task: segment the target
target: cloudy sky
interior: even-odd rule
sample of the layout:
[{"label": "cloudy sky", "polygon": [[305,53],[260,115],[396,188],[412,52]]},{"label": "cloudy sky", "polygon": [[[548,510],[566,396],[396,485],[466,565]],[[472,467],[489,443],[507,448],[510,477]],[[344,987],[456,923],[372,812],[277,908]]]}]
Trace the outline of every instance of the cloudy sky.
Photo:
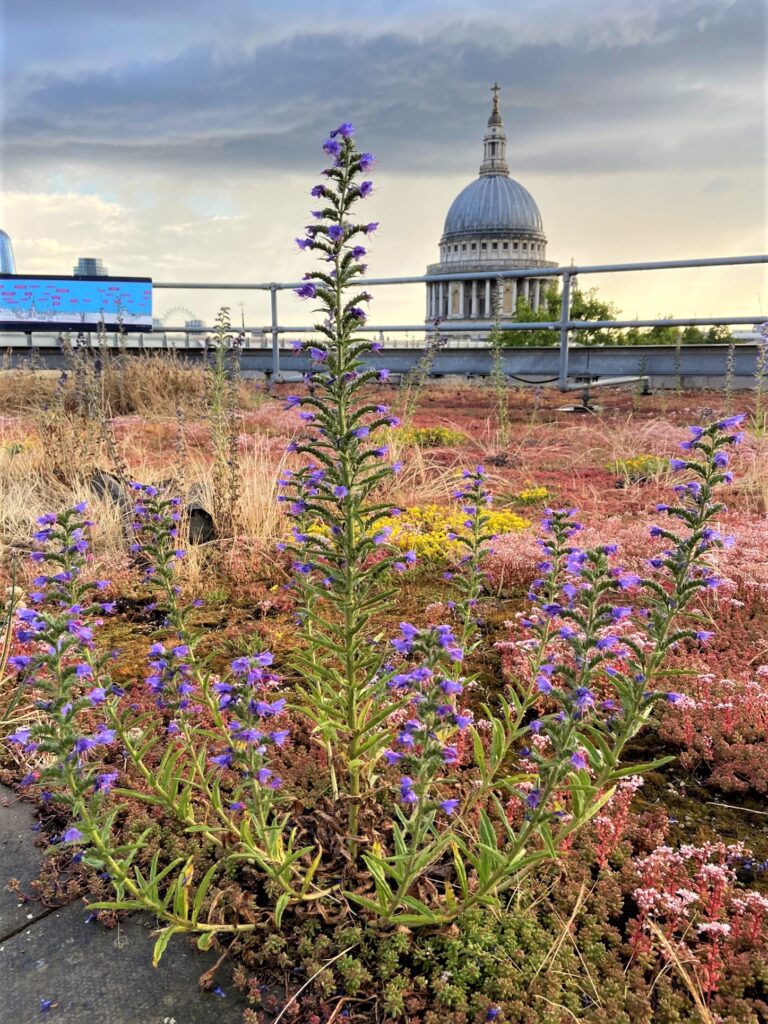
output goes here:
[{"label": "cloudy sky", "polygon": [[[0,117],[1,226],[12,236],[18,273],[69,273],[78,256],[101,256],[112,274],[149,275],[156,281],[296,281],[310,265],[294,244],[312,204],[308,193],[324,163],[320,147],[328,129],[345,119],[355,122],[361,147],[376,154],[375,190],[366,212],[382,224],[369,262],[374,276],[419,274],[433,260],[451,199],[477,175],[493,80],[499,81],[511,172],[534,196],[542,210],[550,259],[581,264],[760,253],[766,251],[766,9],[762,0],[404,0],[220,0],[215,4],[198,0],[0,0],[3,78]],[[594,282],[629,316],[768,314],[765,272],[750,268],[605,277]],[[257,294],[156,292],[156,315],[180,304],[208,319],[223,300],[252,325],[267,322],[266,302]],[[419,322],[424,316],[423,286],[377,290],[374,322]],[[282,322],[302,322],[299,301],[284,297]]]}]

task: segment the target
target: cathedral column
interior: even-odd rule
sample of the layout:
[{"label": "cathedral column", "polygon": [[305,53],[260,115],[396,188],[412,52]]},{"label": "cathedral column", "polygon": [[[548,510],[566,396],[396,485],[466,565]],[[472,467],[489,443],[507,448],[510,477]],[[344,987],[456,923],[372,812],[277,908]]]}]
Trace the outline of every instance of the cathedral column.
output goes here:
[{"label": "cathedral column", "polygon": [[491,304],[491,280],[486,278],[485,285],[485,303],[484,316],[486,319],[490,319],[492,315]]},{"label": "cathedral column", "polygon": [[534,293],[533,306],[534,310],[538,310],[540,305],[541,291],[541,279],[536,279],[534,283]]},{"label": "cathedral column", "polygon": [[511,282],[512,292],[512,307],[513,315],[516,309],[518,296],[518,278],[513,278]]},{"label": "cathedral column", "polygon": [[526,303],[530,304],[530,278],[523,278],[523,295]]},{"label": "cathedral column", "polygon": [[438,285],[438,309],[437,318],[441,320],[444,316],[444,282],[440,281]]},{"label": "cathedral column", "polygon": [[457,284],[459,291],[459,297],[458,314],[461,319],[464,319],[465,309],[465,282],[460,280]]},{"label": "cathedral column", "polygon": [[471,319],[478,319],[478,284],[477,280],[472,281],[471,304]]}]

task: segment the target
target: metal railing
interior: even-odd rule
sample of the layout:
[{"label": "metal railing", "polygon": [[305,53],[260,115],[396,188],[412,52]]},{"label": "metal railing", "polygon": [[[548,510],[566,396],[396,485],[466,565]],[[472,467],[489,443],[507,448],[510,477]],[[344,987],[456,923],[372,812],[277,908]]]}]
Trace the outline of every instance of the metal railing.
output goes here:
[{"label": "metal railing", "polygon": [[[633,320],[589,322],[570,319],[572,284],[576,277],[583,275],[762,264],[768,263],[768,255],[707,258],[620,264],[556,267],[545,267],[390,278],[371,278],[360,281],[361,286],[367,287],[455,281],[512,279],[532,277],[558,277],[562,279],[561,317],[559,321],[520,323],[507,319],[500,320],[500,326],[505,330],[553,329],[560,334],[560,355],[557,384],[562,391],[568,391],[569,340],[571,331],[591,329],[619,329],[631,327],[676,326],[710,326],[761,323],[765,315],[661,320]],[[271,322],[269,330],[272,339],[273,375],[280,375],[279,336],[284,333],[312,332],[312,327],[284,328],[279,325],[277,303],[278,291],[299,288],[302,282],[243,285],[204,285],[208,288],[270,290]],[[439,323],[440,333],[465,332],[469,330],[486,333],[493,329],[494,322],[454,322],[443,320]],[[367,332],[409,332],[424,329],[423,325],[365,326]],[[155,283],[154,288],[194,288],[193,283]]]},{"label": "metal railing", "polygon": [[[588,321],[571,319],[572,293],[575,279],[583,275],[768,264],[768,254],[634,263],[555,267],[537,267],[382,278],[360,279],[357,283],[362,287],[484,280],[499,280],[549,277],[562,279],[561,316],[557,321],[518,322],[503,316],[497,323],[504,331],[551,330],[559,334],[559,354],[557,381],[560,390],[567,391],[578,385],[569,385],[570,332],[664,326],[664,327],[756,325],[768,319],[765,314],[704,317]],[[272,357],[271,373],[279,380],[281,364],[280,337],[286,334],[314,333],[314,326],[281,326],[278,313],[278,292],[299,288],[303,282],[214,283],[210,282],[154,282],[152,288],[173,290],[264,291],[270,294],[270,323],[264,326],[243,328],[249,332],[262,332],[271,339]],[[407,325],[365,325],[360,329],[365,333],[398,333],[427,332],[488,334],[497,324],[493,321],[462,320],[452,317],[438,321]],[[211,328],[163,326],[163,333],[210,334]],[[138,343],[128,340],[128,347],[145,347],[140,335]]]}]

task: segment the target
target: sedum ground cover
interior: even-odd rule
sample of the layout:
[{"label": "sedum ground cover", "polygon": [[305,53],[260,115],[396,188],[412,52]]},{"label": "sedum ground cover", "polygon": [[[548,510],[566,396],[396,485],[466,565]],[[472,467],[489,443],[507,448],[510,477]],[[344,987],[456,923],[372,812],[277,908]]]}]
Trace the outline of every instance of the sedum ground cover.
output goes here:
[{"label": "sedum ground cover", "polygon": [[[463,921],[422,933],[373,933],[319,915],[287,920],[265,943],[242,944],[238,977],[252,996],[254,1021],[263,1007],[277,1011],[314,973],[355,942],[297,998],[294,1020],[326,1020],[340,1004],[353,1020],[474,1021],[499,1008],[498,1020],[762,1020],[766,1012],[766,978],[756,951],[765,949],[768,839],[764,814],[768,744],[768,525],[764,510],[766,439],[748,432],[735,460],[736,480],[720,523],[737,542],[715,556],[724,584],[701,605],[715,636],[704,646],[688,644],[673,656],[678,703],[663,705],[626,753],[627,765],[669,753],[675,759],[639,780],[631,776],[583,834],[563,851],[557,866],[495,913],[473,910]],[[600,418],[559,415],[554,396],[537,409],[530,393],[512,393],[510,439],[500,452],[493,425],[494,395],[489,387],[428,385],[421,393],[413,421],[427,428],[448,425],[464,439],[445,447],[403,445],[404,470],[392,483],[392,500],[428,519],[447,531],[457,516],[451,497],[459,467],[485,461],[498,515],[511,517],[514,529],[502,531],[485,561],[487,577],[481,598],[484,643],[474,658],[470,702],[475,709],[492,700],[520,664],[521,619],[540,558],[538,523],[547,502],[579,507],[587,542],[618,543],[626,569],[638,572],[655,549],[649,532],[670,484],[668,469],[640,480],[628,480],[619,461],[650,455],[661,464],[674,455],[694,410],[708,404],[714,416],[725,412],[719,395],[606,396]],[[286,661],[295,638],[289,559],[274,548],[286,528],[272,510],[277,495],[272,480],[286,467],[285,447],[296,434],[281,397],[248,383],[247,409],[237,416],[242,521],[232,537],[190,550],[179,580],[202,635],[201,650],[219,670],[244,651],[267,649]],[[21,557],[36,516],[56,498],[62,506],[87,497],[97,522],[87,574],[112,581],[104,597],[116,607],[101,629],[100,649],[119,650],[112,677],[145,707],[148,649],[164,631],[151,594],[141,592],[142,567],[133,561],[111,506],[90,494],[84,479],[52,480],[33,416],[8,416],[3,420],[2,469],[5,495],[24,485],[24,505],[4,507],[4,587],[10,588],[14,564],[17,601],[27,606],[32,583]],[[394,632],[400,619],[444,622],[457,555],[449,543],[435,551],[433,536],[421,546],[419,562],[399,583],[399,597],[387,624]],[[114,420],[115,440],[134,477],[158,482],[180,467],[167,456],[177,445],[178,421],[158,414]],[[42,895],[107,896],[105,884],[54,844],[39,888]],[[204,480],[211,461],[208,420],[190,417],[185,426],[184,483]],[[9,671],[3,684],[4,729],[19,730],[37,714]],[[156,842],[186,851],[177,834],[153,809],[135,803],[125,829],[153,828]],[[38,762],[10,745],[3,753],[4,779],[17,785]],[[311,753],[289,746],[283,770],[305,784],[314,771]],[[66,822],[62,808],[38,801],[46,840],[59,838]],[[249,891],[248,878],[231,878],[226,898],[241,901]],[[396,407],[396,385],[376,390]],[[100,911],[106,925],[114,924],[116,912]]]},{"label": "sedum ground cover", "polygon": [[[156,915],[155,964],[170,941],[196,941],[236,960],[236,982],[249,994],[247,1021],[476,1022],[757,1022],[768,1019],[768,819],[765,804],[768,733],[768,447],[754,400],[733,416],[733,395],[606,393],[601,412],[574,418],[558,411],[558,395],[492,385],[427,384],[424,374],[401,384],[363,368],[360,356],[376,347],[359,333],[369,295],[354,288],[375,223],[353,219],[353,208],[373,191],[346,123],[323,146],[332,164],[312,193],[320,207],[299,247],[322,260],[298,293],[320,307],[318,338],[307,345],[316,369],[304,385],[271,389],[238,379],[236,339],[222,310],[205,370],[155,358],[130,362],[70,348],[68,373],[54,383],[30,370],[3,380],[0,465],[4,637],[0,691],[3,778],[38,805],[47,857],[39,898],[83,898],[106,927],[134,908]],[[211,512],[213,537],[188,536],[195,508]]]}]

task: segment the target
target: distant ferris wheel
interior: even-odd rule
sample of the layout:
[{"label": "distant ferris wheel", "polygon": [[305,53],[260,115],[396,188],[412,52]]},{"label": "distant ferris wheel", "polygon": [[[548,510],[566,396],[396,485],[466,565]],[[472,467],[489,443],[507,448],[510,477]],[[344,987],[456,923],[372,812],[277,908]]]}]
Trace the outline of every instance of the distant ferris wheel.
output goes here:
[{"label": "distant ferris wheel", "polygon": [[[191,321],[195,321],[198,319],[195,313],[186,307],[178,306],[174,306],[165,312],[165,313],[160,319],[163,326],[167,325],[174,326],[182,326]],[[177,315],[179,318],[179,322],[174,322]]]}]

